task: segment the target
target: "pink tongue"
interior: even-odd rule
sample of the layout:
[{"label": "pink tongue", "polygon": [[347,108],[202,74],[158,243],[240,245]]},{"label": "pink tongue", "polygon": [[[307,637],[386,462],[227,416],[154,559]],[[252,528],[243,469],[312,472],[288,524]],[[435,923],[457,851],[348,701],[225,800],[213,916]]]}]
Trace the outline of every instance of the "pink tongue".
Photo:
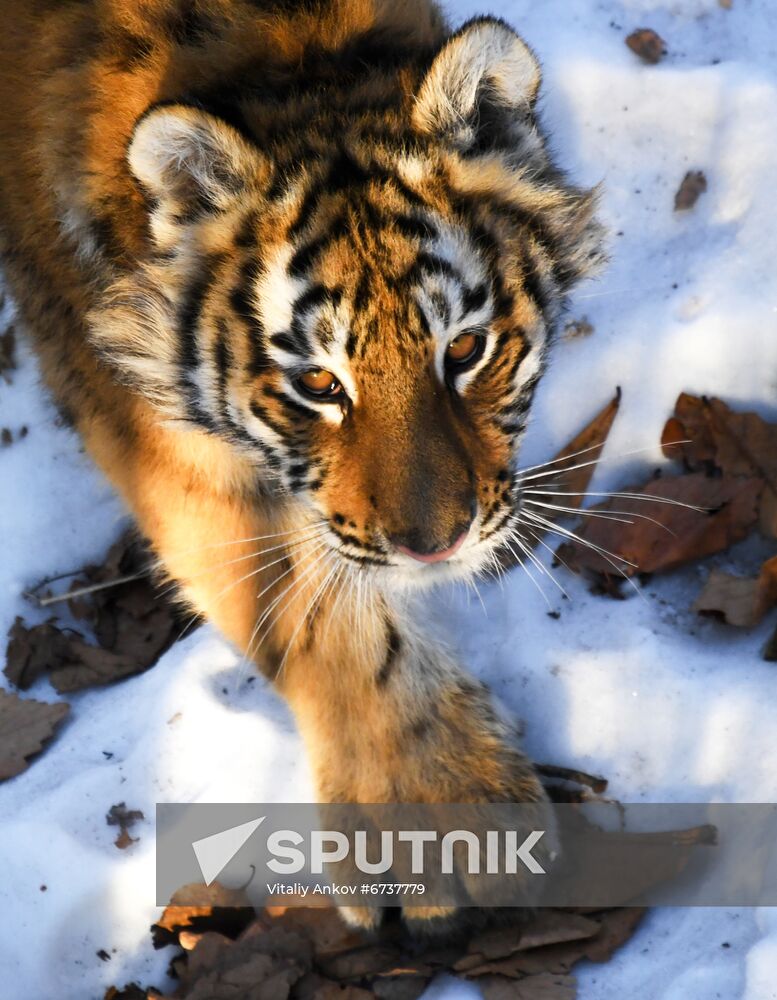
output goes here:
[{"label": "pink tongue", "polygon": [[466,538],[467,533],[465,530],[449,548],[429,554],[424,554],[418,553],[407,547],[398,544],[396,548],[405,555],[409,556],[418,561],[429,564],[444,561],[451,557],[460,547]]}]

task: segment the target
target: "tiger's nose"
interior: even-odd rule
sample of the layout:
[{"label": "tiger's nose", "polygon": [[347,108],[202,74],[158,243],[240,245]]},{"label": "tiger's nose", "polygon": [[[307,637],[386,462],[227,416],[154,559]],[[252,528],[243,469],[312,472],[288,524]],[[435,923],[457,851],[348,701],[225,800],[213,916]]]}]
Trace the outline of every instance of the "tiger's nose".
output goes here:
[{"label": "tiger's nose", "polygon": [[444,547],[438,547],[423,540],[414,532],[399,536],[394,536],[390,539],[397,551],[420,562],[429,564],[442,562],[453,556],[460,548],[468,535],[470,524],[458,529],[454,535],[454,541]]}]

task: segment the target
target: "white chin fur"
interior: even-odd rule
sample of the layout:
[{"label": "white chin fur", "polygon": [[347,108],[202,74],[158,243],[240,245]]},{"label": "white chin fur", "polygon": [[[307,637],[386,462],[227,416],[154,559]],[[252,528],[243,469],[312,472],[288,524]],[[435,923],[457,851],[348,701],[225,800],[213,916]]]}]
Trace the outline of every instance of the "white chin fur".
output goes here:
[{"label": "white chin fur", "polygon": [[418,562],[413,564],[409,559],[401,565],[393,565],[382,569],[378,574],[379,579],[399,591],[420,591],[432,588],[445,583],[460,582],[471,578],[489,564],[490,546],[473,545],[471,549],[457,554],[450,559],[443,562],[428,564]]}]

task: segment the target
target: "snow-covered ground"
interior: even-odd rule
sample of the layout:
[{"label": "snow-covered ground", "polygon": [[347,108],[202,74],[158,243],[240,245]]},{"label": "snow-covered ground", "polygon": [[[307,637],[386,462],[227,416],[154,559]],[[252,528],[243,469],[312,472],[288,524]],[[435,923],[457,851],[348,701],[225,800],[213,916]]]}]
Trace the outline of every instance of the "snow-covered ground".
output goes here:
[{"label": "snow-covered ground", "polygon": [[[777,419],[777,8],[773,0],[734,0],[729,10],[716,0],[490,0],[489,8],[521,29],[545,63],[544,115],[560,157],[583,183],[604,182],[603,212],[613,231],[612,265],[602,280],[579,290],[571,316],[586,316],[596,330],[590,337],[561,341],[539,396],[525,462],[547,459],[622,385],[624,403],[596,481],[604,489],[628,484],[663,460],[654,444],[680,390],[713,393]],[[36,1000],[101,997],[106,985],[132,980],[163,985],[169,954],[151,952],[148,930],[154,911],[154,804],[158,801],[306,801],[312,793],[290,714],[261,680],[237,688],[238,656],[207,627],[172,649],[152,671],[112,688],[74,695],[70,720],[52,746],[21,777],[0,786],[0,995]],[[617,603],[589,595],[580,580],[563,577],[571,602],[543,581],[556,621],[532,582],[516,571],[503,586],[480,587],[486,609],[458,592],[433,598],[434,613],[458,642],[463,658],[525,722],[527,751],[536,759],[571,764],[609,776],[613,794],[625,801],[773,801],[777,798],[776,669],[759,658],[767,627],[746,634],[696,619],[687,609],[705,570],[696,568],[650,584],[642,594]],[[23,345],[12,386],[0,384],[0,427],[29,426],[29,436],[0,451],[0,636],[18,614],[36,620],[20,592],[39,578],[100,558],[126,515],[41,393],[34,361]],[[609,964],[580,971],[582,1000],[777,998],[777,910],[656,910]],[[119,800],[145,812],[138,845],[118,852],[104,814]],[[625,34],[642,25],[654,28],[668,41],[669,55],[658,67],[643,66],[624,44]],[[704,170],[710,186],[691,213],[673,213],[673,193],[690,168]],[[430,998],[477,997],[476,988],[442,981],[430,989]],[[456,0],[447,6],[455,22],[482,11],[475,0]],[[31,694],[52,701],[54,691],[42,680]],[[640,456],[618,457],[637,448],[650,449]]]}]

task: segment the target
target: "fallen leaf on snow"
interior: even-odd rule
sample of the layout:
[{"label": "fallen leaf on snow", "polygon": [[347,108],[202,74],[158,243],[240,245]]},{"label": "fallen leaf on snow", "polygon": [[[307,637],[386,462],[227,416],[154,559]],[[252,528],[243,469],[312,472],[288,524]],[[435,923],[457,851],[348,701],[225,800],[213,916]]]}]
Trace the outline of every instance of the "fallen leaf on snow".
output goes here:
[{"label": "fallen leaf on snow", "polygon": [[[676,402],[674,413],[665,426],[662,437],[666,457],[677,458],[679,450],[685,463],[690,470],[712,472],[735,476],[756,476],[765,480],[773,490],[777,490],[777,425],[768,423],[755,413],[734,411],[721,400],[682,393]],[[689,442],[676,448],[667,449],[666,443],[672,440]]]},{"label": "fallen leaf on snow", "polygon": [[16,339],[14,327],[12,325],[7,327],[4,333],[0,335],[0,376],[4,376],[6,381],[10,381],[7,374],[10,371],[16,368]]},{"label": "fallen leaf on snow", "polygon": [[[183,887],[176,892],[160,918],[151,928],[153,946],[158,949],[178,942],[182,932],[199,935],[208,931],[215,931],[226,937],[235,938],[247,927],[254,917],[254,909],[250,905],[246,896],[238,890],[230,890],[215,882],[205,889],[200,885]],[[208,897],[208,904],[202,904],[203,893]],[[196,897],[198,901],[196,906],[189,901]]]},{"label": "fallen leaf on snow", "polygon": [[594,327],[585,316],[583,318],[571,321],[565,324],[563,334],[564,338],[570,340],[584,338],[594,334]]},{"label": "fallen leaf on snow", "polygon": [[646,28],[636,30],[627,36],[625,40],[628,48],[648,64],[657,64],[666,53],[666,43],[654,30]]},{"label": "fallen leaf on snow", "polygon": [[114,987],[110,987],[106,992],[104,996],[104,1000],[148,1000],[149,997],[160,995],[155,992],[151,993],[142,989],[135,983],[131,983],[120,990]]},{"label": "fallen leaf on snow", "polygon": [[584,499],[583,495],[588,487],[620,406],[621,392],[618,387],[613,398],[553,459],[549,466],[556,472],[544,481],[552,483],[552,488],[566,494],[563,501],[564,506],[578,508]]},{"label": "fallen leaf on snow", "polygon": [[481,990],[485,1000],[574,1000],[576,992],[575,980],[571,977],[542,973],[537,975],[530,976],[518,981],[498,975],[488,976],[478,980],[478,986]]},{"label": "fallen leaf on snow", "polygon": [[[527,479],[524,486],[528,489],[552,489],[563,496],[558,506],[567,508],[567,513],[573,512],[580,507],[620,406],[621,392],[618,387],[614,396],[568,444],[544,465],[527,473],[529,477],[539,475],[539,479]],[[511,548],[504,548],[500,554],[500,563],[505,570],[519,564],[518,553]],[[541,539],[545,529],[535,523],[531,529],[535,541]],[[541,512],[551,521],[555,519],[554,512],[545,509]]]},{"label": "fallen leaf on snow", "polygon": [[694,207],[702,193],[706,192],[708,185],[705,174],[700,169],[686,173],[675,195],[674,204],[675,211],[686,211]]},{"label": "fallen leaf on snow", "polygon": [[[583,913],[572,910],[548,909],[520,914],[515,923],[425,943],[411,937],[399,922],[389,920],[374,934],[364,934],[345,925],[334,906],[273,906],[256,913],[245,905],[245,895],[213,884],[209,890],[213,906],[189,906],[193,891],[202,900],[202,886],[183,887],[152,930],[155,947],[173,943],[185,948],[172,963],[179,984],[170,1000],[277,1000],[361,1000],[372,996],[388,1000],[417,1000],[435,975],[445,971],[476,982],[486,996],[520,998],[524,1000],[572,1000],[576,992],[572,967],[581,960],[605,962],[633,933],[645,909],[621,907]],[[637,839],[643,851],[645,838],[676,848],[679,861],[687,857],[687,848],[705,838],[705,829],[650,834],[617,832],[598,837],[599,850],[622,847]],[[578,771],[543,764],[548,776],[565,783],[545,782],[552,801],[568,801],[566,786],[582,782],[581,795],[607,782]],[[137,993],[108,993],[105,1000],[133,1000],[160,995],[155,991]],[[581,831],[595,829],[580,815]],[[642,892],[650,881],[651,873],[637,885]]]},{"label": "fallen leaf on snow", "polygon": [[131,836],[129,832],[136,822],[144,820],[144,813],[139,810],[128,810],[123,802],[111,807],[106,817],[107,824],[111,826],[117,826],[121,829],[115,841],[115,846],[123,850],[139,839]]},{"label": "fallen leaf on snow", "polygon": [[44,703],[30,699],[22,699],[12,693],[0,690],[0,780],[5,780],[22,772],[28,767],[30,758],[39,753],[68,713],[70,707],[66,702]]},{"label": "fallen leaf on snow", "polygon": [[718,570],[712,571],[703,590],[694,603],[694,608],[697,612],[719,616],[729,624],[742,627],[750,627],[761,621],[766,613],[777,604],[777,556],[765,561],[757,578],[740,577]]},{"label": "fallen leaf on snow", "polygon": [[[181,623],[176,607],[159,593],[143,570],[147,568],[148,556],[132,534],[126,534],[112,547],[103,565],[86,568],[83,581],[76,581],[75,587],[110,585],[69,601],[72,613],[85,621],[92,630],[97,641],[96,646],[73,628],[59,628],[54,620],[28,628],[18,617],[9,634],[5,673],[12,683],[26,691],[42,674],[48,674],[54,687],[61,693],[73,692],[91,686],[108,684],[141,672],[153,665],[181,632]],[[116,579],[126,581],[113,585]]]},{"label": "fallen leaf on snow", "polygon": [[643,485],[621,491],[653,498],[659,502],[618,497],[594,508],[577,532],[578,539],[565,542],[557,551],[559,561],[573,571],[592,573],[608,578],[666,571],[724,550],[747,535],[757,523],[759,501],[763,485],[761,479],[727,476],[712,478],[698,473],[684,476],[661,476]]},{"label": "fallen leaf on snow", "polygon": [[[721,552],[758,529],[766,538],[777,538],[777,424],[768,422],[754,412],[736,412],[720,399],[681,393],[663,429],[661,443],[665,456],[683,461],[686,475],[654,477],[649,483],[621,491],[621,495],[587,511],[576,538],[563,543],[557,551],[558,560],[573,571],[592,575],[601,591],[620,597],[619,580],[636,574],[660,572]],[[757,577],[745,577],[714,568],[694,605],[696,612],[718,616],[729,624],[744,627],[755,625],[777,605],[777,556],[766,561]],[[766,659],[777,658],[777,632],[763,654]],[[570,507],[565,496],[557,506]]]}]

